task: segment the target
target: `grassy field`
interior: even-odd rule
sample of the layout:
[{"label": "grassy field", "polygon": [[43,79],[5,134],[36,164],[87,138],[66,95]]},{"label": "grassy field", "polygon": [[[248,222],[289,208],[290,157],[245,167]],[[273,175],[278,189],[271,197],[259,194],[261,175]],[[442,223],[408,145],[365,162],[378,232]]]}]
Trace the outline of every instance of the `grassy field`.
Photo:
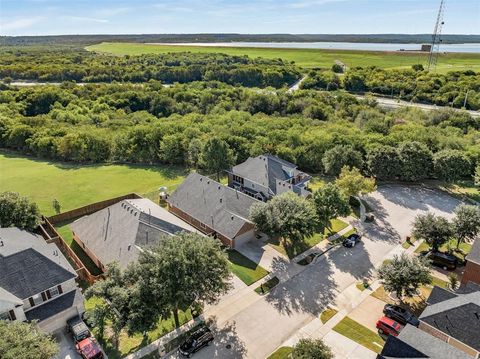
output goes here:
[{"label": "grassy field", "polygon": [[344,317],[333,329],[335,331],[373,351],[379,353],[384,345],[384,341],[379,334],[369,329],[348,317]]},{"label": "grassy field", "polygon": [[[184,46],[143,44],[139,43],[119,43],[105,42],[87,47],[87,50],[118,55],[137,55],[151,53],[183,52],[185,51],[207,53],[223,53],[231,55],[247,55],[251,57],[280,58],[289,61],[294,61],[297,65],[305,68],[322,67],[331,67],[335,60],[340,60],[349,67],[358,66],[376,66],[384,68],[396,68],[409,67],[413,64],[426,63],[427,54],[404,52],[389,52],[367,51],[308,49],[253,48]],[[442,72],[453,70],[462,70],[469,69],[480,70],[480,54],[464,54],[456,53],[454,54],[441,54],[438,61],[437,71]]]},{"label": "grassy field", "polygon": [[171,190],[181,183],[185,175],[185,171],[177,167],[159,166],[111,165],[83,165],[45,161],[19,155],[0,152],[0,191],[14,191],[30,198],[38,204],[41,211],[44,215],[54,215],[52,201],[56,198],[60,203],[62,212],[95,202],[133,192],[143,195],[152,193],[162,186],[166,186]]}]

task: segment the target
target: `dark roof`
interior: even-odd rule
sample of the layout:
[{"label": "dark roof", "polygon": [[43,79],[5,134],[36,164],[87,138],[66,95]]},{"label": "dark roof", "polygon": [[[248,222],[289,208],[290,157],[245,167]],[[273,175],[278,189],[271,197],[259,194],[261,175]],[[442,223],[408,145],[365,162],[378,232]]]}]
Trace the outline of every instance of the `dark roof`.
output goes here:
[{"label": "dark roof", "polygon": [[131,262],[137,259],[141,248],[153,245],[165,237],[177,234],[182,231],[196,231],[194,228],[148,199],[142,199],[125,200],[77,220],[70,224],[71,228],[88,249],[92,251],[99,260],[105,265],[115,261],[119,263],[120,267],[124,268]]},{"label": "dark roof", "polygon": [[429,304],[420,316],[420,320],[438,329],[448,335],[477,350],[480,350],[480,291],[475,291],[465,294],[457,294],[453,297],[449,298],[445,296],[443,301],[436,293],[431,304],[430,298],[426,300]]},{"label": "dark roof", "polygon": [[[233,167],[231,172],[249,180],[259,184],[267,188],[271,191],[269,194],[279,194],[284,191],[284,187],[289,184],[284,182],[295,176],[302,175],[307,181],[312,177],[298,170],[296,165],[272,155],[267,154],[249,158],[245,162]],[[293,191],[298,194],[305,195],[307,191],[300,188],[303,186],[291,185],[288,189]]]},{"label": "dark roof", "polygon": [[77,276],[30,247],[29,249],[24,250],[7,256],[0,255],[0,286],[20,299],[25,299],[71,279]]},{"label": "dark roof", "polygon": [[183,182],[168,199],[170,205],[177,208],[228,238],[234,238],[244,226],[246,224],[254,225],[249,219],[249,211],[251,206],[259,201],[247,195],[219,183],[209,178],[196,173],[190,173]]},{"label": "dark roof", "polygon": [[417,328],[410,325],[403,328],[398,337],[388,336],[387,340],[380,354],[380,358],[390,359],[397,358],[409,358],[456,359],[472,359],[472,357],[439,339]]},{"label": "dark roof", "polygon": [[478,239],[476,240],[475,240],[473,244],[470,252],[466,257],[467,261],[473,262],[480,265],[480,240]]},{"label": "dark roof", "polygon": [[78,289],[64,294],[46,303],[33,308],[25,313],[26,319],[29,321],[35,320],[42,321],[53,316],[62,312],[76,305],[76,303],[83,301],[83,297]]},{"label": "dark roof", "polygon": [[432,291],[429,297],[428,298],[428,304],[434,304],[453,298],[457,297],[457,295],[447,290],[440,287],[434,286]]}]

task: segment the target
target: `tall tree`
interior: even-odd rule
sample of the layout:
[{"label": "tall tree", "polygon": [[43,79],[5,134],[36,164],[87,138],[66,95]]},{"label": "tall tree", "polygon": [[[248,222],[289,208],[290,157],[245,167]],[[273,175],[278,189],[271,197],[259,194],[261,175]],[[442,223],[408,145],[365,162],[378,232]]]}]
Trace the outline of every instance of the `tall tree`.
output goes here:
[{"label": "tall tree", "polygon": [[319,219],[321,226],[324,227],[330,228],[330,223],[332,219],[341,216],[347,216],[350,212],[350,208],[348,200],[345,195],[343,195],[338,186],[332,183],[327,183],[326,185],[318,189],[314,194],[313,199],[315,206],[317,215]]},{"label": "tall tree", "polygon": [[26,323],[18,321],[12,321],[0,320],[0,358],[5,359],[17,359],[21,358],[38,359],[50,359],[58,353],[58,345],[53,338],[40,330],[35,323]]},{"label": "tall tree", "polygon": [[289,239],[293,241],[300,241],[309,236],[313,235],[318,228],[318,219],[316,213],[315,207],[310,201],[291,192],[287,192],[274,197],[266,203],[261,202],[253,205],[250,209],[250,217],[258,229],[273,238],[278,238]]},{"label": "tall tree", "polygon": [[201,161],[202,165],[207,171],[216,173],[217,181],[220,181],[220,173],[226,169],[234,163],[234,156],[233,152],[230,148],[226,142],[217,137],[211,137],[205,144],[202,151],[201,156]]},{"label": "tall tree", "polygon": [[431,269],[427,258],[418,256],[410,256],[403,252],[400,256],[395,255],[392,261],[383,263],[378,271],[381,281],[387,291],[396,293],[397,296],[401,301],[404,296],[410,297],[416,294],[419,287],[423,285],[430,284],[432,280],[430,273]]},{"label": "tall tree", "polygon": [[204,237],[195,233],[182,232],[174,238],[169,237],[147,251],[142,252],[139,258],[135,276],[140,280],[145,279],[139,283],[140,289],[146,293],[151,293],[151,297],[158,299],[160,304],[158,308],[162,315],[166,307],[173,314],[176,326],[180,325],[178,314],[179,310],[183,310],[206,303],[214,303],[223,294],[227,292],[230,287],[229,281],[230,275],[226,254],[222,249],[219,241],[209,237]]},{"label": "tall tree", "polygon": [[0,194],[0,227],[9,227],[13,226],[25,229],[32,230],[37,227],[40,222],[40,213],[36,204],[29,201],[29,199],[25,197],[21,197],[18,193],[12,192],[4,192]]},{"label": "tall tree", "polygon": [[362,156],[360,152],[356,151],[353,147],[345,145],[338,145],[326,151],[322,159],[322,162],[324,166],[325,173],[329,175],[337,176],[341,173],[342,168],[346,166],[350,168],[355,167],[362,168],[363,164]]},{"label": "tall tree", "polygon": [[366,177],[361,174],[359,169],[355,168],[356,167],[350,169],[347,167],[343,167],[339,176],[336,180],[335,183],[340,189],[347,197],[353,196],[354,197],[372,192],[376,189],[375,179]]},{"label": "tall tree", "polygon": [[437,152],[433,157],[434,165],[434,172],[435,176],[447,182],[453,182],[461,178],[466,176],[471,175],[471,163],[469,159],[466,154],[461,151],[457,150],[450,150],[448,149]]},{"label": "tall tree", "polygon": [[452,226],[450,222],[445,218],[441,216],[436,216],[432,213],[417,215],[413,223],[412,235],[418,239],[423,239],[432,247],[433,251],[438,251],[439,247],[448,241],[453,236]]},{"label": "tall tree", "polygon": [[320,339],[300,339],[298,343],[294,347],[292,354],[292,359],[333,359],[334,356],[330,348]]},{"label": "tall tree", "polygon": [[472,240],[476,238],[480,233],[480,210],[478,206],[462,204],[455,208],[455,216],[452,222],[454,235],[457,239],[457,250],[459,247],[461,242],[465,242],[467,240]]},{"label": "tall tree", "polygon": [[377,146],[369,151],[367,155],[367,162],[368,168],[371,174],[378,179],[387,180],[395,179],[400,175],[401,169],[401,165],[398,153],[396,148],[388,146]]},{"label": "tall tree", "polygon": [[201,156],[203,144],[201,140],[197,138],[193,138],[190,142],[188,146],[187,153],[187,162],[188,166],[193,167],[191,168],[197,169]]},{"label": "tall tree", "polygon": [[423,144],[418,142],[403,142],[399,148],[399,156],[401,163],[401,170],[400,177],[405,180],[410,181],[415,181],[430,176],[432,172],[433,163],[431,151]]}]

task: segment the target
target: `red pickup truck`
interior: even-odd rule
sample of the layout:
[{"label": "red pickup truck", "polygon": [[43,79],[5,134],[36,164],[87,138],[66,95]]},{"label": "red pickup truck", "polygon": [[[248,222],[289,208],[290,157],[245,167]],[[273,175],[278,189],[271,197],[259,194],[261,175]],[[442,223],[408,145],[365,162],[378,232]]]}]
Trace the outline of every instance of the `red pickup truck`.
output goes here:
[{"label": "red pickup truck", "polygon": [[100,347],[96,341],[91,337],[89,337],[78,342],[75,346],[78,353],[83,359],[103,359],[104,357],[103,353]]}]

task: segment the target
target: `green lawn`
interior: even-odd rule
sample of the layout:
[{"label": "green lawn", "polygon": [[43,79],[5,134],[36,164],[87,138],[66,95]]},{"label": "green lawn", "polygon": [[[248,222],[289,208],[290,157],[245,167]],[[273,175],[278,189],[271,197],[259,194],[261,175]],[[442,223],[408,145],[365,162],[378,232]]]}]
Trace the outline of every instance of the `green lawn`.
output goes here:
[{"label": "green lawn", "polygon": [[293,243],[289,241],[285,244],[273,241],[268,244],[279,252],[287,256],[291,259],[295,257],[316,245],[328,237],[342,230],[348,226],[348,223],[338,219],[333,219],[331,222],[331,229],[325,228],[323,234],[317,233],[312,236],[305,238],[302,242],[298,243]]},{"label": "green lawn", "polygon": [[267,359],[286,359],[290,358],[290,354],[293,352],[293,348],[289,347],[281,347],[269,356]]},{"label": "green lawn", "polygon": [[[452,251],[453,255],[454,255],[462,261],[466,258],[463,257],[470,252],[472,247],[472,244],[468,243],[460,243],[459,250],[460,248],[461,252],[458,252],[456,249],[457,243],[456,239],[451,239],[440,247],[440,251],[445,252],[447,252]],[[424,240],[418,247],[415,251],[415,253],[419,253],[430,249],[430,247]],[[460,253],[463,252],[464,254]]]},{"label": "green lawn", "polygon": [[338,313],[338,311],[332,308],[328,308],[322,312],[320,318],[323,324],[327,323],[330,319]]},{"label": "green lawn", "polygon": [[264,277],[269,273],[262,267],[240,253],[235,250],[227,250],[228,255],[229,263],[230,270],[246,284],[250,285]]},{"label": "green lawn", "polygon": [[263,283],[258,287],[255,290],[256,293],[262,295],[267,293],[276,286],[280,282],[278,278],[276,276]]},{"label": "green lawn", "polygon": [[333,330],[344,336],[369,349],[379,354],[384,344],[384,340],[380,336],[379,334],[369,329],[348,317],[343,318],[333,329]]},{"label": "green lawn", "polygon": [[70,210],[91,203],[133,192],[140,194],[152,193],[162,186],[166,186],[171,190],[181,183],[186,173],[183,169],[177,167],[163,166],[109,165],[83,165],[46,161],[0,151],[0,190],[5,191],[14,191],[30,198],[38,204],[42,213],[46,215],[53,215],[52,201],[56,198],[60,203],[62,211]]},{"label": "green lawn", "polygon": [[[360,66],[377,66],[383,68],[404,68],[419,63],[426,63],[428,54],[424,54],[405,52],[390,52],[368,51],[309,49],[252,48],[224,47],[179,46],[171,45],[159,45],[135,43],[125,43],[106,42],[89,46],[86,50],[119,55],[139,55],[147,53],[183,52],[187,51],[195,53],[223,53],[231,55],[247,55],[253,58],[258,57],[277,59],[281,58],[287,61],[293,61],[298,65],[305,68],[322,67],[331,67],[335,60],[340,60],[349,67]],[[436,71],[444,71],[472,69],[480,70],[480,55],[473,54],[448,53],[450,54],[440,54]]]}]

